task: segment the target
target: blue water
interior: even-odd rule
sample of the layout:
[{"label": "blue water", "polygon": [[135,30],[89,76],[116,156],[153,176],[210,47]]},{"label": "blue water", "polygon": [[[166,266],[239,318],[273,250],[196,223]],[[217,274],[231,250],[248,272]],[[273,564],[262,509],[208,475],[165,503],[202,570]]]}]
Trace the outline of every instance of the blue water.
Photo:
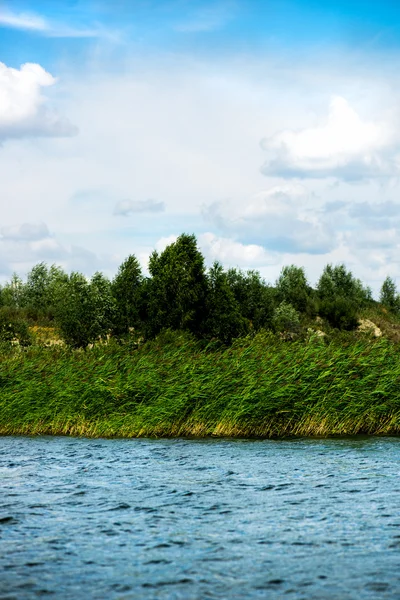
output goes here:
[{"label": "blue water", "polygon": [[55,437],[0,437],[0,596],[2,600],[53,597],[59,599],[231,599],[275,598],[328,600],[400,598],[400,438],[359,438],[327,440],[261,441],[215,440],[92,440]]}]

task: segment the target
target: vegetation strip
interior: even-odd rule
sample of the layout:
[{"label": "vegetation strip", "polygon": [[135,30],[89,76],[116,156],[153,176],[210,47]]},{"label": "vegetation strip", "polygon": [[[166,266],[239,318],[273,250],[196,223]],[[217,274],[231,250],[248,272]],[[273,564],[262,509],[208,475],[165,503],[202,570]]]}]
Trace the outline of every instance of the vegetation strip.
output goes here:
[{"label": "vegetation strip", "polygon": [[95,436],[239,436],[243,437],[322,436],[342,434],[400,434],[400,374],[399,347],[385,339],[364,339],[326,343],[318,337],[287,343],[267,331],[235,341],[231,347],[205,347],[191,335],[180,332],[167,332],[135,349],[113,343],[84,352],[60,347],[44,348],[32,346],[23,352],[14,351],[0,358],[0,434],[61,434]]},{"label": "vegetation strip", "polygon": [[94,436],[216,436],[269,437],[368,433],[400,434],[400,298],[393,280],[388,276],[383,283],[379,303],[373,300],[371,292],[342,265],[326,265],[315,289],[310,286],[303,268],[293,265],[283,268],[274,286],[266,283],[256,271],[225,270],[217,263],[207,270],[194,236],[183,234],[162,252],[151,254],[148,277],[143,275],[136,257],[130,256],[122,264],[113,282],[98,272],[90,280],[79,273],[66,274],[60,267],[37,264],[23,281],[16,275],[0,289],[0,434],[64,434]]}]

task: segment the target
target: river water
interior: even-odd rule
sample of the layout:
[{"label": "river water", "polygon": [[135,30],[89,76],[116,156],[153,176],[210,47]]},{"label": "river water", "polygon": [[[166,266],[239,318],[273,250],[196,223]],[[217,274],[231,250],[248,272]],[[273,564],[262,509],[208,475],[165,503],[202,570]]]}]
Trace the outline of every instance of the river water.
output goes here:
[{"label": "river water", "polygon": [[0,437],[0,596],[2,600],[52,597],[62,599],[231,599],[275,598],[331,600],[400,598],[400,438],[355,438],[323,440],[249,441],[235,440],[99,440],[53,437]]}]

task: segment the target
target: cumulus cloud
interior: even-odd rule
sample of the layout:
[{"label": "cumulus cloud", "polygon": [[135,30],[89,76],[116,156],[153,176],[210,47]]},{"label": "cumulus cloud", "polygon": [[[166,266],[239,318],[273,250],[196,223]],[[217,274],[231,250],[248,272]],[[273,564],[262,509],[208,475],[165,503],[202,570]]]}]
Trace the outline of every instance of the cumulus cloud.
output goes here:
[{"label": "cumulus cloud", "polygon": [[0,240],[23,241],[33,241],[42,240],[50,237],[50,233],[46,224],[44,223],[35,224],[29,223],[25,223],[18,226],[0,227]]},{"label": "cumulus cloud", "polygon": [[165,211],[165,203],[151,199],[143,201],[139,201],[123,200],[116,203],[114,210],[114,215],[121,216],[127,216],[134,213],[157,213]]},{"label": "cumulus cloud", "polygon": [[324,124],[313,128],[298,130],[285,130],[262,140],[261,145],[267,154],[267,159],[261,169],[263,174],[303,178],[323,178],[332,176],[344,180],[359,180],[367,178],[388,176],[398,173],[400,164],[392,131],[384,123],[363,121],[360,117],[344,98],[337,96],[332,99],[327,120]]},{"label": "cumulus cloud", "polygon": [[256,194],[245,203],[233,205],[229,202],[216,202],[205,208],[203,212],[206,219],[223,231],[232,235],[239,241],[247,244],[252,243],[273,251],[297,253],[304,252],[315,254],[325,253],[332,249],[335,243],[335,239],[327,224],[322,220],[317,218],[316,214],[309,204],[309,194],[303,186],[285,184]]},{"label": "cumulus cloud", "polygon": [[39,136],[69,136],[77,133],[77,129],[66,119],[62,117],[49,107],[46,99],[41,92],[43,88],[56,84],[56,79],[38,64],[32,63],[26,63],[19,69],[11,68],[0,62],[0,139]]},{"label": "cumulus cloud", "polygon": [[254,244],[243,244],[232,239],[223,237],[219,237],[211,232],[208,232],[200,235],[198,239],[199,245],[208,263],[216,261],[220,262],[228,266],[235,266],[251,268],[275,264],[278,262],[277,254],[272,252],[268,252],[261,246]]},{"label": "cumulus cloud", "polygon": [[159,252],[163,252],[167,246],[176,242],[178,235],[174,234],[172,234],[169,236],[163,237],[158,240],[155,245],[155,249]]}]

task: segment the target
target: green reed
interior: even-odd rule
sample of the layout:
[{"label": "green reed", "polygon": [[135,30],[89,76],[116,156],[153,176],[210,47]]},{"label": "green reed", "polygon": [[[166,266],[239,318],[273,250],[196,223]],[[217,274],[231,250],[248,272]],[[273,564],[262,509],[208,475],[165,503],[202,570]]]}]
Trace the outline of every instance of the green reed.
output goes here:
[{"label": "green reed", "polygon": [[0,353],[0,434],[66,434],[92,436],[250,436],[273,437],[292,435],[327,435],[363,433],[384,434],[400,434],[400,371],[399,346],[384,339],[337,339],[329,343],[313,338],[307,341],[283,342],[268,332],[238,340],[229,348],[203,345],[183,333],[167,333],[135,350],[112,343],[83,352],[57,347],[47,348],[37,347]]}]

